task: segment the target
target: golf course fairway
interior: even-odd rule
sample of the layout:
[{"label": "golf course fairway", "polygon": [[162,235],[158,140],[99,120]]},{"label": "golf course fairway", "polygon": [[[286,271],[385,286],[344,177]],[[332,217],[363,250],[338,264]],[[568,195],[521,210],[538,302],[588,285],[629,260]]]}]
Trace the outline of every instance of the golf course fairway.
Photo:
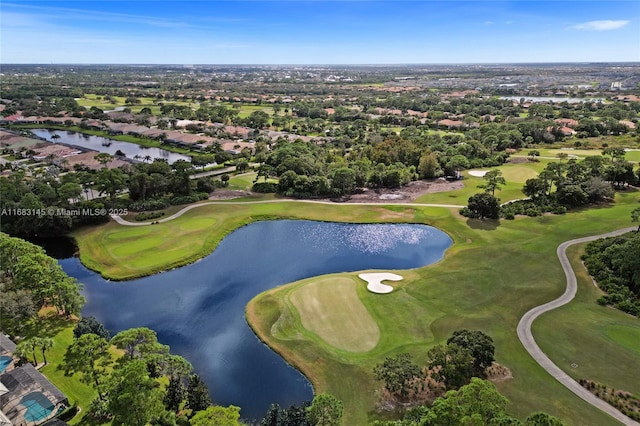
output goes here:
[{"label": "golf course fairway", "polygon": [[[123,279],[146,275],[194,261],[210,252],[224,236],[243,225],[257,220],[302,219],[363,223],[390,222],[424,223],[445,231],[455,241],[441,262],[424,268],[394,272],[404,277],[390,294],[379,295],[368,292],[364,283],[355,289],[356,295],[379,329],[379,339],[374,348],[364,352],[351,350],[321,337],[327,330],[314,329],[313,322],[322,317],[304,307],[304,295],[313,294],[317,282],[329,279],[339,282],[358,281],[357,272],[312,278],[267,291],[253,299],[246,308],[247,319],[258,336],[310,379],[317,392],[330,392],[342,400],[345,407],[345,424],[367,424],[375,410],[375,392],[381,385],[373,379],[372,368],[387,356],[408,351],[419,364],[426,365],[428,349],[442,342],[454,331],[463,328],[483,331],[494,339],[497,361],[511,371],[514,378],[497,383],[498,389],[510,399],[509,411],[522,419],[534,411],[545,411],[560,418],[568,425],[596,424],[601,425],[617,424],[614,420],[578,398],[549,376],[525,351],[516,335],[516,325],[525,312],[562,294],[565,287],[565,278],[556,256],[556,248],[564,241],[630,226],[630,213],[637,205],[637,194],[628,193],[617,196],[616,203],[564,215],[496,221],[469,220],[460,216],[455,209],[396,205],[387,206],[331,205],[300,203],[231,204],[201,207],[169,222],[150,226],[170,239],[175,250],[164,260],[162,251],[150,250],[138,252],[138,264],[128,265],[120,248],[127,232],[137,230],[112,223],[96,228],[87,228],[75,233],[83,263],[107,276]],[[533,326],[534,335],[544,351],[562,368],[567,364],[558,361],[571,347],[602,367],[594,365],[584,370],[584,377],[640,395],[640,383],[624,378],[624,373],[606,374],[608,370],[624,364],[624,371],[640,371],[640,356],[628,343],[629,328],[636,330],[640,320],[594,303],[594,284],[584,293],[586,277],[580,274],[579,252],[568,253],[578,274],[579,286],[577,298],[566,306],[542,316]],[[198,228],[197,234],[185,235],[194,230],[186,222],[205,218],[216,222],[214,226]],[[143,246],[158,234],[136,235],[136,244]],[[297,291],[298,305],[290,299]],[[151,267],[145,257],[156,259]],[[612,328],[611,323],[625,327]],[[605,351],[608,358],[598,356]],[[335,328],[333,333],[345,333]]]}]

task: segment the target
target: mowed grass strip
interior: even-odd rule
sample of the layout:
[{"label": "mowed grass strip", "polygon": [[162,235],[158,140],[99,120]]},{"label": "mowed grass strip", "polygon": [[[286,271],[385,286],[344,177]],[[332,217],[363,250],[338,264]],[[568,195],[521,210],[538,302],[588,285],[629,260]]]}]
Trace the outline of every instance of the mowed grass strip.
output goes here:
[{"label": "mowed grass strip", "polygon": [[[524,198],[525,196],[522,192],[523,186],[527,179],[533,178],[537,176],[551,160],[543,160],[537,162],[509,163],[496,167],[480,168],[476,170],[486,170],[499,169],[502,173],[506,183],[501,189],[495,192],[495,196],[503,203],[509,201]],[[417,198],[416,202],[421,203],[433,203],[466,205],[470,196],[484,191],[484,189],[477,187],[487,182],[481,177],[470,176],[466,170],[464,173],[463,171],[464,179],[462,180],[463,188],[458,190],[426,194]]]},{"label": "mowed grass strip", "polygon": [[161,271],[196,260],[204,254],[210,242],[201,236],[211,234],[211,229],[216,225],[216,219],[204,211],[195,209],[172,221],[170,227],[159,224],[131,227],[122,226],[112,222],[104,226],[103,232],[95,233],[89,228],[78,231],[76,235],[82,251],[81,258],[89,268],[98,270],[104,266],[118,271],[109,278],[116,279],[147,275],[149,271]]},{"label": "mowed grass strip", "polygon": [[289,298],[299,313],[302,324],[306,329],[315,333],[321,338],[334,347],[350,352],[367,352],[376,346],[380,337],[380,331],[375,321],[360,300],[356,291],[357,284],[352,279],[344,277],[338,277],[314,281],[299,288],[290,294]]}]

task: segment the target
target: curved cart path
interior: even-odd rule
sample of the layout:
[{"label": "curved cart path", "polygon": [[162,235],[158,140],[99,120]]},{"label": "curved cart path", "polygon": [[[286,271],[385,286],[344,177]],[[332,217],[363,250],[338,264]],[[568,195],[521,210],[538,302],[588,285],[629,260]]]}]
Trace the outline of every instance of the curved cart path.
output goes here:
[{"label": "curved cart path", "polygon": [[635,230],[635,226],[604,234],[576,239],[564,242],[556,250],[567,280],[567,286],[563,295],[552,301],[529,310],[521,319],[517,327],[518,337],[525,348],[538,364],[542,367],[557,380],[575,394],[590,404],[608,414],[625,425],[632,426],[640,426],[640,424],[628,417],[612,406],[594,395],[569,376],[548,358],[536,343],[531,330],[532,322],[541,315],[568,303],[574,298],[577,291],[577,279],[565,251],[569,246],[626,233]]},{"label": "curved cart path", "polygon": [[237,202],[221,201],[217,202],[213,201],[190,205],[182,209],[176,213],[168,217],[151,222],[130,222],[117,215],[111,215],[111,218],[121,225],[128,226],[143,226],[150,225],[154,223],[164,223],[179,217],[191,210],[202,206],[215,205],[237,205],[254,204],[277,203],[287,202],[300,203],[310,203],[334,205],[345,205],[356,206],[360,205],[379,206],[387,206],[391,205],[398,206],[431,207],[458,208],[466,207],[461,205],[437,204],[405,203],[388,203],[390,204],[372,202],[370,203],[339,203],[327,201],[301,200],[293,200],[285,199],[283,200],[269,200],[255,201]]}]

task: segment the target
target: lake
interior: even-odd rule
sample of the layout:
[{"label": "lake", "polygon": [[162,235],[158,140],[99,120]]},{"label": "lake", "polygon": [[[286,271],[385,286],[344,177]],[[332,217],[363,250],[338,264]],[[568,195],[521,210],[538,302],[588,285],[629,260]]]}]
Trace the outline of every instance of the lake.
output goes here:
[{"label": "lake", "polygon": [[[108,153],[114,155],[119,150],[124,153],[127,158],[133,159],[137,155],[143,158],[148,155],[151,159],[160,158],[171,164],[178,160],[192,161],[190,157],[186,155],[171,152],[163,149],[152,147],[146,147],[132,143],[114,140],[99,136],[90,135],[69,131],[41,129],[32,129],[33,134],[50,142],[77,146],[96,151]],[[54,134],[60,138],[53,138]]]},{"label": "lake", "polygon": [[254,223],[236,230],[224,239],[212,254],[193,264],[157,275],[125,282],[109,282],[84,267],[77,258],[61,259],[60,263],[65,271],[83,283],[87,302],[83,310],[83,316],[93,315],[114,333],[132,327],[148,327],[157,331],[160,343],[171,345],[171,351],[187,358],[207,384],[214,402],[221,405],[233,404],[241,407],[241,417],[247,419],[261,419],[272,402],[287,407],[313,398],[311,385],[303,375],[285,363],[283,359],[258,340],[246,322],[244,313],[247,303],[256,295],[270,288],[305,278],[331,273],[372,269],[392,270],[417,268],[439,261],[453,242],[448,235],[438,229],[424,225],[390,224],[346,224],[308,221],[279,220]]}]

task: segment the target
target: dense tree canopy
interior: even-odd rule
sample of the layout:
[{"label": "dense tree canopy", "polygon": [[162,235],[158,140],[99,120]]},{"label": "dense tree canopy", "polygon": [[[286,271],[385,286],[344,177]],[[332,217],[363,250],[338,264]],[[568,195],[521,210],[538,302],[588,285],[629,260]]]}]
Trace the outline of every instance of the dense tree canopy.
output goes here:
[{"label": "dense tree canopy", "polygon": [[28,320],[36,315],[39,309],[46,305],[55,307],[60,314],[67,316],[78,314],[84,303],[84,297],[80,294],[81,286],[75,279],[68,276],[59,265],[56,260],[46,255],[43,249],[26,241],[0,233],[0,291],[3,295],[0,299],[0,312],[3,322],[3,329],[9,333],[19,333]]},{"label": "dense tree canopy", "polygon": [[640,316],[640,255],[640,235],[637,231],[625,235],[598,240],[588,244],[583,255],[584,263],[590,273],[598,283],[599,287],[608,294],[599,299],[599,303],[615,306],[619,309],[636,316]]}]

